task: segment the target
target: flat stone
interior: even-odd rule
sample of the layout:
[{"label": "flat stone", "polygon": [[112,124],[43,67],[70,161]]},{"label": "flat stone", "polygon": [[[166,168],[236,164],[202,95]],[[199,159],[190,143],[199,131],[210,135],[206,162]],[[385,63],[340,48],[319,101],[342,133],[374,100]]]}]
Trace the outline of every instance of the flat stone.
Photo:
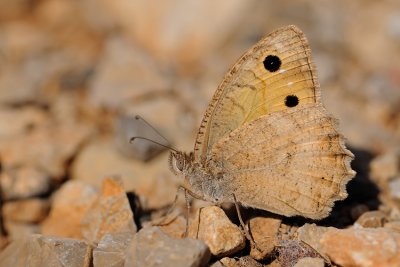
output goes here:
[{"label": "flat stone", "polygon": [[171,238],[157,227],[147,227],[140,230],[135,236],[127,250],[127,256],[125,264],[125,267],[135,266],[140,267],[144,266],[149,267],[163,266],[168,267],[184,267],[188,266],[195,267],[205,266],[209,260],[211,255],[209,249],[203,241],[189,238],[179,239]]},{"label": "flat stone", "polygon": [[357,219],[357,221],[353,224],[356,226],[360,226],[366,228],[374,228],[383,227],[384,224],[387,220],[386,215],[381,211],[369,211],[364,213]]},{"label": "flat stone", "polygon": [[267,256],[272,253],[275,247],[279,242],[277,235],[281,224],[281,219],[274,218],[260,217],[257,217],[250,219],[249,224],[250,232],[255,242],[258,249],[254,247],[251,248],[250,255],[255,259],[259,260],[263,259]]},{"label": "flat stone", "polygon": [[400,234],[385,228],[363,228],[361,229],[354,228],[345,230],[331,229],[325,233],[320,242],[322,250],[335,263],[341,266],[358,266],[362,267],[385,266],[400,266]]},{"label": "flat stone", "polygon": [[325,265],[325,263],[323,259],[321,258],[316,258],[306,257],[298,260],[297,263],[292,267],[324,267]]},{"label": "flat stone", "polygon": [[0,183],[2,190],[2,197],[6,200],[19,199],[39,196],[47,193],[50,189],[50,176],[46,173],[32,166],[26,165],[21,167],[9,169],[4,170],[0,175]]},{"label": "flat stone", "polygon": [[48,199],[32,198],[28,199],[13,201],[4,202],[2,210],[5,220],[15,221],[29,223],[36,223],[42,221],[47,215],[49,211],[50,205]]},{"label": "flat stone", "polygon": [[398,176],[391,180],[390,180],[388,184],[390,197],[396,200],[400,200],[400,176]]},{"label": "flat stone", "polygon": [[117,178],[112,178],[106,177],[104,179],[99,197],[95,200],[82,219],[81,224],[81,228],[82,234],[87,242],[94,245],[98,244],[105,234],[112,233],[112,234],[121,233],[130,233],[133,235],[137,229],[134,220],[134,216],[131,209],[130,204],[125,191],[123,187],[121,179]]},{"label": "flat stone", "polygon": [[81,231],[81,220],[97,198],[98,196],[98,189],[94,186],[78,181],[70,180],[63,184],[61,188],[54,194],[51,210],[49,215],[43,222],[41,226],[42,233],[46,235],[52,235],[62,237],[67,237],[79,239],[83,239]]},{"label": "flat stone", "polygon": [[129,232],[127,233],[105,234],[98,245],[93,251],[93,267],[123,267],[125,263],[125,251],[133,238],[133,233]]},{"label": "flat stone", "polygon": [[56,267],[63,267],[67,266],[72,267],[89,267],[91,260],[91,249],[89,245],[82,241],[71,239],[59,238],[35,234],[27,238],[20,239],[13,242],[2,251],[0,255],[0,266],[5,266],[22,267],[26,266],[35,267],[49,266]]},{"label": "flat stone", "polygon": [[205,242],[214,256],[229,256],[241,250],[245,247],[245,238],[239,228],[239,227],[232,223],[221,208],[214,206],[207,206],[209,207],[200,208],[195,219],[191,223],[189,233],[189,237],[201,239]]}]

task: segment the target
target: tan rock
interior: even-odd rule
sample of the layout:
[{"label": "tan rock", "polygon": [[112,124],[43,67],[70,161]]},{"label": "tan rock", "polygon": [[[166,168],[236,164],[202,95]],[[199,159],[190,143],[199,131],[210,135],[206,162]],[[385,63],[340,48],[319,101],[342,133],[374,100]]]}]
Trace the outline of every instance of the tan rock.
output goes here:
[{"label": "tan rock", "polygon": [[230,258],[226,257],[222,258],[219,262],[221,262],[223,266],[228,267],[262,267],[263,265],[252,258],[248,256],[244,256],[246,257],[234,258]]},{"label": "tan rock", "polygon": [[382,266],[400,266],[400,234],[384,228],[364,229],[354,229],[337,230],[339,229],[330,229],[325,233],[320,242],[323,252],[335,263],[341,266],[379,267]]},{"label": "tan rock", "polygon": [[2,165],[7,169],[11,169],[17,166],[32,166],[32,168],[55,178],[62,178],[65,174],[65,165],[77,151],[82,142],[87,138],[90,133],[90,128],[84,125],[75,124],[73,125],[40,127],[19,135],[13,136],[14,138],[0,139],[0,150],[2,153]]},{"label": "tan rock", "polygon": [[384,186],[391,178],[393,178],[400,173],[400,168],[398,164],[400,157],[400,149],[394,149],[389,152],[381,155],[380,155],[372,160],[370,164],[371,176],[380,186]]},{"label": "tan rock", "polygon": [[98,192],[97,188],[91,185],[78,181],[71,180],[65,183],[55,194],[52,203],[52,207],[49,215],[42,224],[42,233],[46,235],[52,235],[62,237],[67,237],[79,239],[83,239],[80,228],[81,220],[98,196]]},{"label": "tan rock", "polygon": [[26,223],[11,221],[5,220],[4,223],[4,228],[6,231],[10,240],[15,240],[19,239],[24,238],[33,234],[37,234],[40,233],[40,227],[38,224]]},{"label": "tan rock", "polygon": [[245,239],[239,227],[232,223],[221,208],[214,206],[207,206],[209,207],[200,208],[195,218],[191,223],[189,233],[189,237],[201,239],[205,242],[210,249],[211,253],[216,256],[227,256],[232,255],[245,247]]},{"label": "tan rock", "polygon": [[297,263],[292,267],[324,267],[325,265],[325,263],[323,259],[321,258],[316,258],[306,257],[298,260]]},{"label": "tan rock", "polygon": [[91,244],[98,244],[105,234],[128,233],[135,234],[137,229],[134,220],[134,216],[130,207],[129,201],[123,187],[121,179],[115,178],[111,178],[105,177],[103,181],[101,192],[98,198],[94,201],[92,206],[88,209],[81,222],[81,230],[85,240]]},{"label": "tan rock", "polygon": [[[75,160],[71,168],[71,175],[73,179],[100,186],[101,182],[99,178],[105,175],[119,176],[123,181],[124,186],[127,191],[133,191],[145,200],[140,202],[145,209],[154,209],[164,207],[168,203],[172,203],[177,191],[173,174],[167,170],[167,154],[161,155],[148,162],[136,161],[126,157],[118,152],[110,139],[95,139],[84,147]],[[93,162],[96,162],[96,168],[93,168]]]},{"label": "tan rock", "polygon": [[3,250],[0,255],[0,266],[6,266],[21,267],[25,266],[36,267],[48,266],[57,267],[63,267],[67,266],[72,267],[89,267],[91,259],[91,249],[89,245],[82,241],[71,239],[58,238],[54,237],[39,235],[32,235],[32,236],[14,241]]},{"label": "tan rock", "polygon": [[255,259],[259,260],[263,259],[273,251],[275,247],[279,242],[277,235],[281,224],[281,219],[275,218],[260,217],[257,217],[250,219],[249,224],[250,232],[256,244],[257,248],[253,247],[251,248],[250,255]]},{"label": "tan rock", "polygon": [[36,223],[41,221],[47,216],[50,206],[48,199],[33,198],[31,199],[27,199],[15,201],[9,201],[4,203],[2,209],[3,215],[5,220],[16,221],[28,223]]},{"label": "tan rock", "polygon": [[400,221],[392,221],[390,222],[386,222],[384,225],[384,227],[397,232],[400,233]]},{"label": "tan rock", "polygon": [[5,200],[12,199],[18,199],[38,196],[42,195],[46,193],[50,190],[50,179],[49,175],[33,166],[25,166],[17,168],[7,169],[0,174],[0,183],[2,190],[2,195]]},{"label": "tan rock", "polygon": [[[6,108],[0,108],[0,138],[11,137],[18,134],[23,133],[32,128],[36,127],[41,126],[47,123],[48,118],[45,112],[39,108],[29,107],[24,108],[12,109]],[[11,120],[14,123],[10,123]]]},{"label": "tan rock", "polygon": [[386,215],[381,211],[369,211],[367,212],[362,214],[357,220],[354,224],[356,226],[360,226],[366,228],[374,228],[383,227],[384,224],[387,220]]},{"label": "tan rock", "polygon": [[105,234],[100,241],[98,245],[93,251],[93,267],[110,267],[108,266],[117,267],[123,267],[125,263],[125,251],[130,243],[134,235],[130,232],[126,233],[108,234]]},{"label": "tan rock", "polygon": [[191,239],[192,238],[178,239],[172,238],[165,234],[157,227],[147,227],[141,229],[135,236],[127,250],[127,256],[125,264],[125,267],[129,267],[133,266],[138,267],[144,266],[149,267],[163,266],[170,267],[184,267],[189,266],[196,267],[205,266],[209,260],[211,255],[209,250],[203,241]]},{"label": "tan rock", "polygon": [[322,256],[322,257],[327,258],[327,257],[324,253],[321,247],[320,241],[323,236],[327,231],[331,229],[336,229],[332,227],[328,227],[318,226],[315,224],[310,224],[306,223],[301,227],[297,229],[297,238],[298,240],[303,242]]},{"label": "tan rock", "polygon": [[183,238],[186,230],[186,220],[187,219],[182,216],[177,216],[171,220],[168,218],[166,218],[167,221],[161,225],[159,225],[160,229],[165,233],[172,237],[177,238]]}]

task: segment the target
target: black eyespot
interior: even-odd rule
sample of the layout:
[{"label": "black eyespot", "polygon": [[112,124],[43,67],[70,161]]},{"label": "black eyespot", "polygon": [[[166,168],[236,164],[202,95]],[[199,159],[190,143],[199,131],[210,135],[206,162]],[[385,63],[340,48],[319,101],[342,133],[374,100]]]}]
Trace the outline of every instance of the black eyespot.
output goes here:
[{"label": "black eyespot", "polygon": [[285,105],[288,107],[294,107],[298,105],[299,101],[298,97],[294,95],[288,95],[287,97],[286,95],[285,101]]},{"label": "black eyespot", "polygon": [[271,71],[269,72],[273,72],[278,71],[281,65],[281,61],[279,57],[274,55],[269,55],[264,59],[263,64],[266,70]]}]

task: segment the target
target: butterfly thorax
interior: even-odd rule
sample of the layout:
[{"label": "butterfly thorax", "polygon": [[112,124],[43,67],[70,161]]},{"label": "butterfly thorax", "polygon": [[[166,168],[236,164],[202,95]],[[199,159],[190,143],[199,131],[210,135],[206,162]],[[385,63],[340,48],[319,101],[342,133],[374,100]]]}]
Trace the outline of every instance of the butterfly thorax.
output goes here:
[{"label": "butterfly thorax", "polygon": [[193,197],[207,201],[215,203],[219,203],[224,198],[221,194],[222,190],[220,188],[221,186],[219,177],[211,172],[211,170],[202,164],[195,161],[193,153],[187,153],[177,151],[179,152],[171,152],[169,162],[171,171],[178,176],[182,178],[181,182],[181,186],[185,188]]}]

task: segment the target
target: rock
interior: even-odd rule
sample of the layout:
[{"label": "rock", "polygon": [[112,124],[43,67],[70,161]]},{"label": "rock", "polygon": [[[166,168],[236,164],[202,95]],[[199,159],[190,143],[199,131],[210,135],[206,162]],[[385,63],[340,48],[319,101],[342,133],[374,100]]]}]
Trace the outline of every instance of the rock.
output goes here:
[{"label": "rock", "polygon": [[0,150],[2,153],[2,165],[7,170],[13,169],[20,166],[32,166],[31,169],[36,169],[43,173],[54,178],[60,178],[64,177],[66,172],[65,165],[76,153],[82,142],[88,137],[90,130],[87,126],[74,124],[66,126],[55,126],[41,127],[19,135],[13,136],[14,138],[0,139]]},{"label": "rock", "polygon": [[310,224],[306,223],[301,227],[297,230],[297,238],[298,240],[303,242],[309,246],[317,252],[322,256],[326,258],[327,256],[324,254],[320,244],[320,240],[326,232],[330,229],[335,229],[332,227],[328,227],[318,226],[315,224]]},{"label": "rock", "polygon": [[162,231],[172,237],[177,238],[183,238],[186,230],[186,220],[187,219],[182,216],[177,216],[171,220],[168,217],[166,220],[167,223],[164,223],[158,227],[162,230]]},{"label": "rock", "polygon": [[41,226],[42,233],[46,235],[52,235],[62,237],[67,237],[79,239],[83,239],[80,228],[81,220],[97,198],[98,196],[98,190],[94,186],[86,184],[80,181],[71,180],[66,182],[54,195],[51,210],[49,215]]},{"label": "rock", "polygon": [[[155,209],[163,207],[168,203],[172,203],[177,192],[177,188],[174,182],[174,177],[172,173],[168,171],[168,162],[166,154],[159,156],[148,162],[135,161],[124,156],[115,149],[110,139],[95,139],[84,147],[75,160],[71,168],[71,173],[72,179],[83,181],[91,184],[100,186],[101,180],[100,178],[108,175],[121,177],[123,181],[124,186],[127,191],[133,191],[145,200],[141,202],[144,209]],[[92,167],[93,162],[96,162],[96,168]]]},{"label": "rock", "polygon": [[4,228],[6,231],[10,240],[17,240],[31,235],[34,234],[40,233],[40,226],[37,224],[28,223],[24,223],[12,221],[5,220],[4,223]]},{"label": "rock", "polygon": [[[25,108],[12,109],[8,108],[0,108],[0,138],[4,138],[11,137],[18,134],[26,132],[30,129],[38,127],[43,125],[48,122],[48,117],[45,112],[37,108],[31,107],[27,107]],[[8,122],[13,121],[13,124]]]},{"label": "rock", "polygon": [[392,221],[390,222],[386,222],[384,225],[384,227],[397,232],[400,233],[400,221]]},{"label": "rock", "polygon": [[290,267],[297,263],[301,258],[310,257],[314,258],[319,257],[319,254],[311,247],[307,245],[300,241],[294,240],[282,240],[278,248],[278,252],[279,254],[278,259],[282,267]]},{"label": "rock", "polygon": [[248,256],[244,256],[246,257],[235,258],[231,258],[225,257],[220,260],[223,266],[228,267],[262,267],[263,265],[252,258]]},{"label": "rock", "polygon": [[127,256],[125,266],[129,267],[133,266],[138,267],[169,266],[184,267],[189,266],[196,267],[205,266],[209,260],[211,255],[209,250],[203,241],[191,239],[192,238],[178,239],[172,238],[165,234],[157,227],[149,227],[142,229],[136,234],[127,251]]},{"label": "rock", "polygon": [[398,163],[400,159],[400,149],[392,149],[391,151],[384,154],[380,155],[373,159],[370,164],[370,168],[371,178],[381,186],[379,187],[383,187],[389,180],[393,178],[400,173],[400,168]]},{"label": "rock", "polygon": [[189,233],[189,237],[201,239],[205,242],[214,256],[227,256],[232,255],[245,247],[245,239],[239,227],[232,223],[221,208],[214,206],[207,206],[209,207],[200,208],[197,214],[194,222],[191,222]]},{"label": "rock", "polygon": [[23,222],[28,223],[36,223],[41,221],[47,216],[49,209],[49,203],[47,199],[33,198],[29,199],[14,201],[9,201],[4,203],[2,209],[3,217],[7,220]]},{"label": "rock", "polygon": [[383,266],[400,266],[400,234],[385,228],[378,228],[358,229],[354,228],[341,230],[337,229],[329,229],[323,236],[320,242],[323,252],[336,264],[343,266],[358,266],[362,267]]},{"label": "rock", "polygon": [[306,257],[298,260],[298,262],[292,267],[324,267],[325,265],[325,263],[323,259],[321,258],[316,258]]},{"label": "rock", "polygon": [[104,55],[97,67],[96,74],[91,81],[89,87],[89,101],[98,107],[106,107],[112,109],[120,109],[131,101],[139,98],[144,95],[151,93],[157,93],[164,92],[170,88],[168,77],[162,73],[159,67],[155,61],[143,51],[142,51],[131,42],[120,35],[106,40],[105,45]]},{"label": "rock", "polygon": [[387,220],[386,215],[381,211],[369,211],[367,212],[362,214],[357,220],[354,224],[356,226],[360,226],[366,228],[374,228],[383,227],[384,224]]},{"label": "rock", "polygon": [[131,209],[130,204],[120,179],[107,177],[104,178],[100,194],[97,199],[93,202],[92,206],[88,209],[81,222],[81,228],[82,234],[86,241],[91,244],[98,244],[105,234],[129,233],[133,235],[137,229],[134,220],[134,216]]},{"label": "rock", "polygon": [[106,267],[110,266],[115,267],[123,267],[125,263],[125,251],[130,243],[134,235],[130,232],[126,233],[108,234],[105,234],[100,241],[98,245],[93,251],[93,267]]},{"label": "rock", "polygon": [[388,183],[390,197],[397,201],[400,200],[400,176],[398,176],[396,177],[390,181],[389,180],[389,185]]},{"label": "rock", "polygon": [[0,266],[9,266],[20,267],[24,266],[37,267],[46,266],[59,267],[63,267],[67,266],[72,267],[89,267],[91,258],[91,249],[89,245],[82,241],[72,239],[68,239],[45,236],[36,234],[29,237],[14,241],[3,250],[0,255]]},{"label": "rock", "polygon": [[40,196],[46,194],[50,189],[50,177],[43,171],[39,170],[35,167],[29,166],[23,166],[18,168],[12,169],[6,169],[0,173],[0,183],[2,190],[2,196],[5,200],[26,198]]},{"label": "rock", "polygon": [[[279,242],[277,235],[281,224],[281,219],[277,218],[260,217],[257,217],[250,219],[249,224],[250,232],[256,244],[258,249],[251,247],[250,255],[255,259],[259,260],[263,259],[273,251],[275,247]],[[257,250],[260,249],[261,251]]]}]

